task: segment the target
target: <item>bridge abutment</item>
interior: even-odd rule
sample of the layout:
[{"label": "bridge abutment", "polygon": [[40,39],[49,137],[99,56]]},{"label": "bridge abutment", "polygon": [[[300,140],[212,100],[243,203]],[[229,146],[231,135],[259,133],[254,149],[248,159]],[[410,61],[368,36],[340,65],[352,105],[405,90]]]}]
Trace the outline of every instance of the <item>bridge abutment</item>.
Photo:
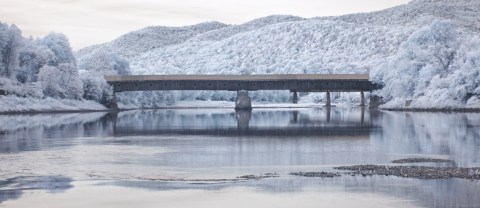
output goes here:
[{"label": "bridge abutment", "polygon": [[237,97],[235,103],[235,109],[238,110],[250,110],[252,109],[251,100],[249,96],[248,95],[248,91],[242,90],[238,91],[237,92]]},{"label": "bridge abutment", "polygon": [[371,94],[370,97],[369,104],[369,108],[377,108],[381,105],[385,103],[382,98],[383,97],[381,97],[377,95]]}]

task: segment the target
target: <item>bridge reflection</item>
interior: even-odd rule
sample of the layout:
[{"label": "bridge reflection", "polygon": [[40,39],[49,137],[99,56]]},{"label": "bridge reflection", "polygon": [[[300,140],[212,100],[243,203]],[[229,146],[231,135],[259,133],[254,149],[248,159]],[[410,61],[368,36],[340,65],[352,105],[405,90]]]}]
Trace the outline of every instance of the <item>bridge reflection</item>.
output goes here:
[{"label": "bridge reflection", "polygon": [[363,138],[367,139],[371,131],[381,129],[377,126],[374,126],[370,120],[369,114],[364,108],[352,110],[351,112],[328,107],[329,108],[320,108],[314,111],[308,110],[291,110],[275,111],[266,109],[250,111],[246,110],[242,111],[222,110],[206,113],[200,112],[196,109],[166,110],[153,110],[122,112],[118,114],[113,113],[108,117],[114,120],[114,136],[159,135],[199,135],[222,136],[271,136],[282,137],[305,136],[345,136]]}]

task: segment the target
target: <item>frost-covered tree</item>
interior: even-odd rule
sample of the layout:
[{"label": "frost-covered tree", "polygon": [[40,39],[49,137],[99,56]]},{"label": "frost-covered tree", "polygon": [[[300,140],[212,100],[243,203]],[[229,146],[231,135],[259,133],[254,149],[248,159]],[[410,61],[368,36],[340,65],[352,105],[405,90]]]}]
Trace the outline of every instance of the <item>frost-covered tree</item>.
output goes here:
[{"label": "frost-covered tree", "polygon": [[111,86],[110,86],[103,77],[104,76],[100,76],[96,73],[91,73],[87,71],[83,71],[83,73],[81,73],[81,77],[83,85],[83,98],[89,100],[93,100],[98,102],[106,106],[110,106],[112,103],[114,98],[113,94],[113,90]]},{"label": "frost-covered tree", "polygon": [[86,70],[91,72],[95,72],[104,75],[127,75],[131,74],[130,69],[129,63],[126,59],[121,57],[116,54],[108,52],[103,51],[99,51],[88,55],[78,60],[78,68]]},{"label": "frost-covered tree", "polygon": [[50,97],[66,99],[80,99],[82,95],[83,87],[77,70],[75,66],[71,64],[64,63],[58,65],[58,67],[46,65],[40,69],[39,79],[42,84],[42,88],[45,95]]},{"label": "frost-covered tree", "polygon": [[480,104],[480,37],[476,36],[473,37],[463,36],[462,41],[458,49],[450,67],[453,72],[445,76],[438,75],[432,78],[431,84],[425,89],[425,97],[431,100],[440,101],[463,105]]},{"label": "frost-covered tree", "polygon": [[84,57],[78,61],[78,68],[82,70],[82,74],[81,74],[83,85],[83,96],[85,99],[92,100],[96,101],[106,106],[108,106],[112,103],[113,99],[113,92],[111,86],[109,86],[103,77],[105,75],[127,75],[131,74],[129,66],[129,62],[125,59],[113,53],[101,51],[102,52],[97,52]]},{"label": "frost-covered tree", "polygon": [[40,67],[38,78],[41,81],[44,94],[51,97],[67,99],[81,99],[83,92],[83,85],[76,66],[76,61],[68,41],[65,35],[57,33],[51,33],[43,38],[37,45],[30,48],[27,47],[22,54],[22,66],[24,70],[33,74],[30,79],[35,80],[35,74],[37,71],[38,67]]},{"label": "frost-covered tree", "polygon": [[48,35],[42,39],[42,45],[46,46],[47,47],[55,54],[55,58],[48,63],[48,64],[53,66],[57,66],[62,63],[67,63],[71,64],[75,66],[76,65],[76,61],[71,48],[69,42],[67,38],[64,34],[58,33],[53,33],[53,32]]},{"label": "frost-covered tree", "polygon": [[55,55],[52,50],[45,46],[40,44],[40,40],[30,40],[26,42],[24,47],[20,49],[19,58],[19,69],[17,73],[17,80],[23,83],[28,82],[35,82],[37,81],[40,68],[49,63],[53,62]]},{"label": "frost-covered tree", "polygon": [[452,67],[459,44],[457,31],[455,25],[450,22],[444,21],[435,21],[429,26],[427,26],[413,33],[401,46],[396,56],[390,58],[388,65],[383,66],[389,69],[378,69],[383,71],[382,74],[385,85],[383,92],[389,92],[384,95],[387,98],[404,98],[419,97],[423,96],[427,87],[431,84],[432,78],[436,76],[445,77],[452,73]]},{"label": "frost-covered tree", "polygon": [[[451,67],[459,42],[456,27],[453,23],[445,21],[434,21],[431,26],[424,28],[413,34],[409,38],[404,46],[411,54],[416,52],[418,56],[413,55],[411,58],[416,58],[431,65],[436,68],[436,72],[442,75],[447,74],[451,72]],[[418,54],[420,52],[423,54]]]},{"label": "frost-covered tree", "polygon": [[[42,39],[24,39],[21,35],[21,31],[14,25],[9,26],[5,24],[0,24],[0,75],[11,80],[10,82],[4,82],[12,84],[18,82],[26,84],[24,85],[18,85],[14,88],[5,85],[5,88],[20,96],[33,93],[24,93],[23,88],[30,90],[32,86],[36,86],[35,82],[40,81],[42,90],[44,95],[57,98],[80,99],[83,91],[81,81],[76,66],[75,59],[67,39],[64,34],[51,33]],[[43,94],[39,92],[34,94],[39,95]]]},{"label": "frost-covered tree", "polygon": [[15,76],[15,72],[18,66],[18,60],[19,50],[23,43],[23,38],[21,35],[21,31],[14,25],[9,26],[0,23],[1,24],[0,29],[0,57],[1,55],[0,62],[1,62],[0,67],[0,76],[11,78]]},{"label": "frost-covered tree", "polygon": [[6,52],[6,47],[8,40],[7,29],[8,31],[8,25],[4,24],[0,22],[0,76],[6,76],[4,60],[4,55]]},{"label": "frost-covered tree", "polygon": [[62,76],[61,77],[61,82],[66,91],[65,92],[66,98],[71,99],[81,99],[82,95],[82,83],[77,69],[75,65],[70,63],[66,64],[59,64],[58,68],[60,71]]},{"label": "frost-covered tree", "polygon": [[64,89],[59,86],[60,80],[60,76],[58,76],[58,68],[51,66],[48,65],[43,67],[40,70],[39,76],[39,80],[42,84],[42,88],[44,93],[46,96],[55,97],[60,97],[63,93]]}]

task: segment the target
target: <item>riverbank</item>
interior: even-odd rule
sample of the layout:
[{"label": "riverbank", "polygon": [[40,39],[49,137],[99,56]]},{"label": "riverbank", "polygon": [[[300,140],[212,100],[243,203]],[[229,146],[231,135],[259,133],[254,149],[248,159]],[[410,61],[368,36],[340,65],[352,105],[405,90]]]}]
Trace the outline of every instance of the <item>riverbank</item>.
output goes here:
[{"label": "riverbank", "polygon": [[[0,115],[4,114],[27,114],[50,113],[68,113],[91,112],[105,112],[135,110],[169,109],[218,109],[223,108],[230,109],[234,109],[236,103],[228,101],[180,101],[170,105],[159,106],[154,108],[138,108],[137,106],[127,105],[120,105],[118,109],[109,109],[102,105],[93,101],[81,100],[76,101],[72,100],[59,100],[51,98],[45,99],[41,101],[33,99],[21,98],[22,99],[0,100]],[[286,103],[253,103],[252,108],[260,108],[264,109],[268,108],[273,109],[278,109],[282,108],[286,109],[303,108],[314,108],[325,107],[316,103],[302,103],[298,104]],[[349,105],[341,104],[337,107],[349,107]],[[29,101],[33,104],[28,105]],[[49,104],[53,104],[50,107]]]},{"label": "riverbank", "polygon": [[380,110],[393,111],[415,112],[469,112],[476,113],[480,112],[480,108],[379,108]]},{"label": "riverbank", "polygon": [[38,99],[32,98],[26,98],[14,96],[0,96],[0,114],[9,114],[32,113],[64,113],[83,112],[104,111],[108,111],[109,109],[102,105],[94,101],[86,100],[55,99],[53,98]]},{"label": "riverbank", "polygon": [[[233,109],[235,107],[235,103],[230,101],[179,101],[171,105],[165,105],[152,108],[139,108],[138,106],[130,105],[120,105],[118,110],[110,109],[96,102],[88,100],[74,100],[47,98],[43,99],[24,98],[13,96],[2,96],[0,100],[0,114],[27,114],[50,113],[70,113],[93,112],[106,112],[115,111],[156,109],[202,109],[225,108]],[[296,104],[288,103],[266,103],[252,102],[252,108],[256,108],[267,109],[265,108],[275,109],[286,108],[284,109],[305,108],[325,108],[324,103],[300,103]],[[409,107],[403,108],[385,108],[379,107],[378,110],[413,112],[469,112],[476,113],[480,112],[480,108],[423,108],[413,108]],[[344,108],[359,107],[358,105],[351,103],[332,103],[332,108]]]}]

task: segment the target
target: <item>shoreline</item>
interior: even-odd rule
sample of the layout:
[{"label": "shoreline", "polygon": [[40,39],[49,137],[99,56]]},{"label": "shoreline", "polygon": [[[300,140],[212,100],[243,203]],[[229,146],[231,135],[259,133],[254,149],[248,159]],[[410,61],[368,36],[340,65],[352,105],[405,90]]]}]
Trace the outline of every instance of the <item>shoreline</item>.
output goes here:
[{"label": "shoreline", "polygon": [[[0,115],[4,115],[25,114],[51,114],[72,113],[80,113],[103,112],[118,112],[136,110],[157,110],[180,109],[234,109],[233,107],[217,106],[213,106],[209,107],[205,106],[196,107],[192,106],[191,107],[185,106],[179,106],[175,107],[168,107],[146,108],[136,108],[122,109],[118,109],[92,110],[85,109],[81,110],[48,110],[44,111],[42,110],[16,111],[0,112]],[[317,108],[315,107],[301,107],[303,106],[295,107],[294,106],[288,107],[278,107],[269,106],[265,107],[252,107],[252,109],[300,109]]]},{"label": "shoreline", "polygon": [[81,110],[50,110],[46,111],[42,110],[36,111],[38,110],[19,111],[14,111],[0,112],[0,115],[25,115],[32,114],[30,115],[41,114],[59,114],[78,113],[84,113],[103,112],[115,112],[126,111],[130,109],[120,110],[108,110],[110,109],[104,110],[92,110],[83,109]]},{"label": "shoreline", "polygon": [[478,113],[480,112],[480,108],[377,108],[380,110],[390,111],[407,112],[456,112],[460,113],[465,112]]},{"label": "shoreline", "polygon": [[[32,114],[51,114],[74,113],[81,113],[104,112],[118,112],[134,110],[151,110],[186,109],[227,109],[234,108],[231,106],[168,106],[163,107],[147,108],[134,108],[112,109],[90,109],[68,110],[38,110],[16,111],[7,111],[1,112],[0,110],[0,115]],[[447,113],[480,113],[480,108],[369,108],[367,106],[363,108],[370,110],[382,110],[386,111],[407,112],[425,112],[436,113],[440,112]],[[270,106],[252,106],[252,109],[296,109],[319,108],[327,108],[323,105],[315,106]],[[348,107],[353,108],[363,106],[343,106],[339,108],[344,108]],[[333,109],[337,106],[332,106]]]}]

